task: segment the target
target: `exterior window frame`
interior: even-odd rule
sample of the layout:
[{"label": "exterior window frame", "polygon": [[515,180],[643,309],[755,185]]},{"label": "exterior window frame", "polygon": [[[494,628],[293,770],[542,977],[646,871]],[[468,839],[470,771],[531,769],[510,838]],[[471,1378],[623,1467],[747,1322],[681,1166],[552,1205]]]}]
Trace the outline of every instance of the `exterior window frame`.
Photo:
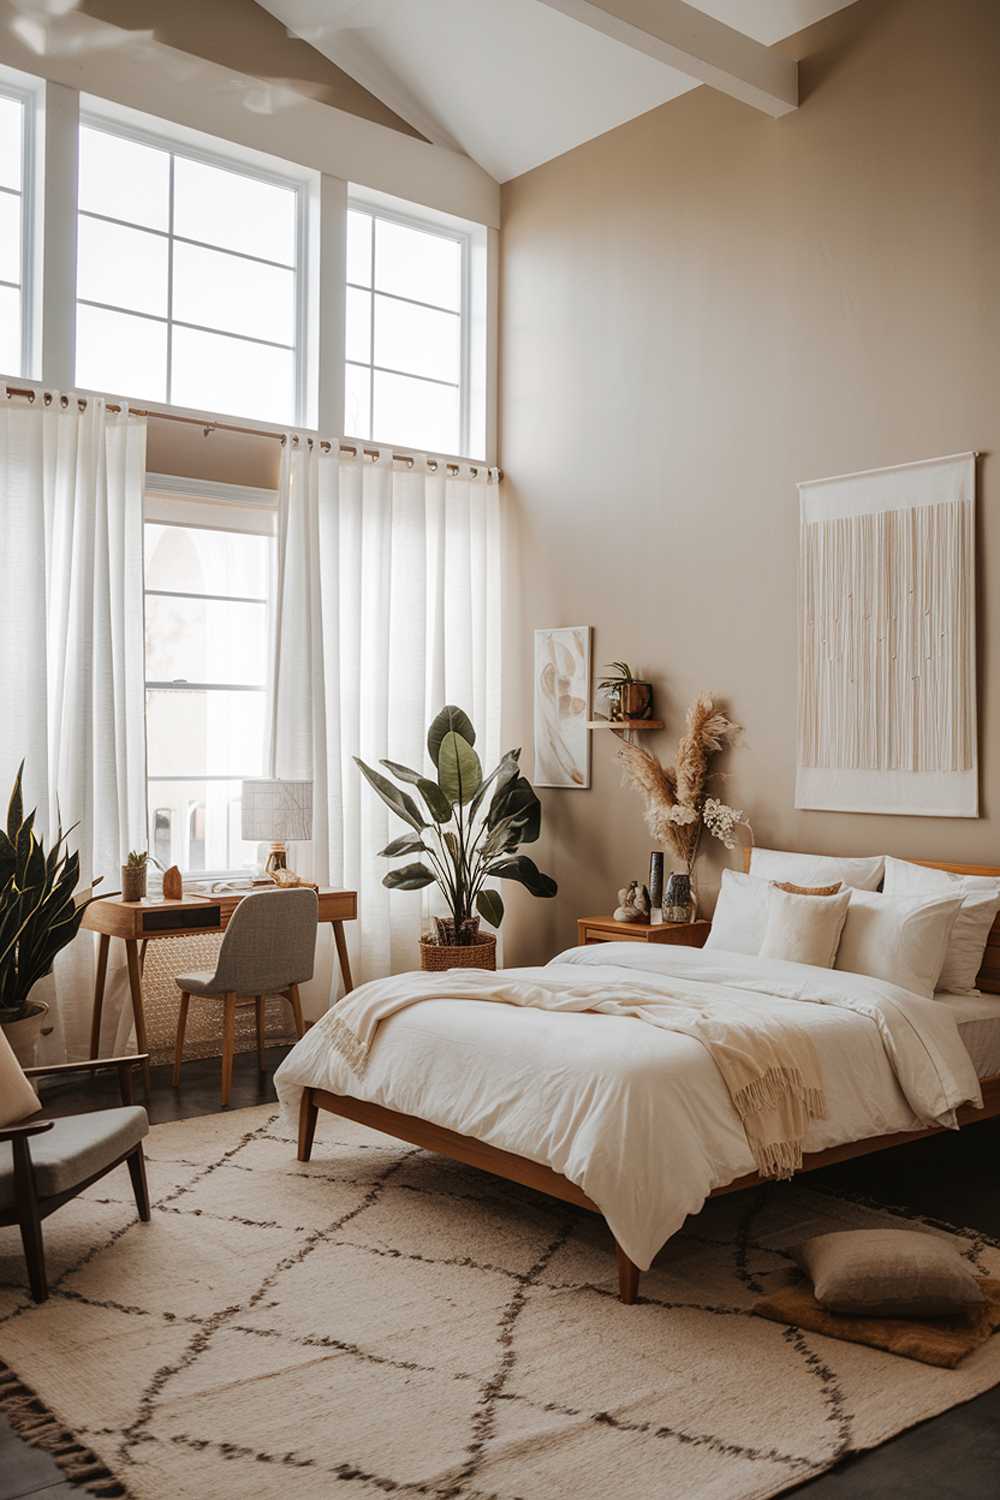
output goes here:
[{"label": "exterior window frame", "polygon": [[[169,129],[149,130],[91,107],[80,109],[79,125],[164,152],[170,159],[169,228],[160,230],[75,206],[75,216],[146,232],[168,243],[167,310],[165,317],[82,297],[74,286],[74,318],[79,305],[99,308],[161,324],[167,329],[165,394],[160,405],[184,406],[173,399],[171,329],[175,326],[271,348],[292,349],[294,377],[294,410],[287,425],[305,426],[309,407],[308,307],[310,286],[310,178],[290,170],[287,174],[261,165],[250,151],[214,151],[171,134]],[[190,323],[173,315],[173,246],[176,242],[291,271],[295,279],[294,323],[295,345],[289,346],[220,328]],[[260,256],[178,234],[174,230],[174,160],[177,156],[295,193],[295,260],[291,266]],[[286,425],[272,416],[252,413],[226,413],[223,406],[220,413]]]},{"label": "exterior window frame", "polygon": [[38,188],[38,116],[40,92],[37,84],[16,82],[14,76],[0,67],[0,96],[16,100],[22,108],[21,173],[20,189],[11,189],[0,186],[0,194],[19,198],[21,213],[20,284],[3,281],[0,285],[16,289],[20,297],[20,370],[0,372],[18,378],[33,378],[37,316],[37,264],[36,231]]},{"label": "exterior window frame", "polygon": [[[470,388],[472,309],[471,283],[472,235],[468,232],[436,220],[429,210],[424,214],[407,213],[371,200],[352,188],[348,195],[347,212],[360,212],[371,218],[373,224],[370,273],[371,281],[368,287],[350,281],[345,272],[344,285],[345,305],[348,291],[352,289],[371,293],[370,334],[370,359],[367,363],[350,359],[344,350],[344,365],[369,371],[369,434],[345,434],[367,442],[393,443],[398,440],[389,434],[374,437],[375,404],[374,379],[376,371],[454,388],[456,383],[379,365],[375,362],[375,296],[459,317],[460,322],[459,357],[459,425],[457,457],[470,452]],[[375,225],[379,219],[457,243],[460,248],[460,304],[458,310],[377,289],[375,283]],[[416,451],[427,451],[419,446]]]}]

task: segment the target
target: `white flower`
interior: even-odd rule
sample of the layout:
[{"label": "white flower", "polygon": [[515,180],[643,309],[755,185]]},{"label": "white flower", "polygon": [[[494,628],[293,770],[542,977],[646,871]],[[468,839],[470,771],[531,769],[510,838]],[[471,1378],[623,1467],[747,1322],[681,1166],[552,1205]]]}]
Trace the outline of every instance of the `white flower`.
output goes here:
[{"label": "white flower", "polygon": [[669,810],[668,821],[677,825],[690,825],[697,822],[699,815],[696,809],[684,804],[677,803]]},{"label": "white flower", "polygon": [[707,798],[703,810],[703,817],[705,825],[713,835],[721,841],[728,850],[736,848],[735,831],[738,826],[747,824],[747,820],[743,811],[722,803],[717,798]]}]

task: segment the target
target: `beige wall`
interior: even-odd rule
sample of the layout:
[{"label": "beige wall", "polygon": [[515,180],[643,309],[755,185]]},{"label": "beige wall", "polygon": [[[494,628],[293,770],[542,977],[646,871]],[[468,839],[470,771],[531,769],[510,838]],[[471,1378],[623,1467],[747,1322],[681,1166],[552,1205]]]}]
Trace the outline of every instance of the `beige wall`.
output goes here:
[{"label": "beige wall", "polygon": [[[652,676],[669,731],[649,739],[663,755],[672,749],[687,700],[701,687],[716,692],[746,729],[744,745],[729,756],[725,797],[749,809],[760,844],[826,852],[887,852],[1000,864],[1000,706],[996,689],[1000,533],[995,452],[1000,446],[1000,7],[995,0],[864,0],[784,44],[802,60],[802,109],[776,122],[704,87],[506,185],[503,199],[501,453],[515,526],[507,656],[510,742],[531,746],[528,676],[534,626],[592,623],[595,665],[623,657]],[[985,450],[980,466],[980,611],[982,818],[972,821],[806,813],[793,810],[796,653],[797,480],[970,449]],[[543,792],[546,830],[538,859],[561,883],[555,902],[511,901],[507,961],[543,959],[572,939],[577,914],[611,910],[616,887],[645,872],[650,844],[635,795],[621,788],[610,735],[594,735],[592,790]],[[711,898],[722,860],[714,853],[701,864],[703,889]]]}]

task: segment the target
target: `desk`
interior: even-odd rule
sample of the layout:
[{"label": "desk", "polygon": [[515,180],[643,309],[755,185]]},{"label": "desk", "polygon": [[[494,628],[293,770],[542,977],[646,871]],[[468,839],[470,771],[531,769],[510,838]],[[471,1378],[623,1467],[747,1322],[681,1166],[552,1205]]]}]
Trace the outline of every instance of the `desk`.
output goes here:
[{"label": "desk", "polygon": [[[187,895],[177,900],[126,902],[117,897],[93,901],[84,912],[82,927],[100,934],[92,1020],[90,1057],[98,1057],[108,958],[111,938],[121,939],[125,944],[129,983],[138,1052],[148,1051],[142,991],[142,969],[147,941],[224,930],[241,899],[256,892],[249,890],[208,895]],[[343,923],[357,917],[357,892],[322,889],[318,891],[318,920],[332,925],[344,987],[349,992],[353,987]],[[147,1101],[149,1093],[149,1060],[143,1064]]]}]

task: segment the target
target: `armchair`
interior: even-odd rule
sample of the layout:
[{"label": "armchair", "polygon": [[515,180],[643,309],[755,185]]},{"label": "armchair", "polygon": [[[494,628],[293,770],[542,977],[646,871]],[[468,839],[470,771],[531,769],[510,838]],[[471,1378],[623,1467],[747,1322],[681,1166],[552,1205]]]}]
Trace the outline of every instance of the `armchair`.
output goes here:
[{"label": "armchair", "polygon": [[150,1210],[142,1140],[150,1128],[146,1111],[132,1104],[132,1070],[148,1061],[148,1054],[35,1067],[23,1070],[30,1080],[49,1076],[64,1077],[113,1069],[118,1075],[122,1106],[53,1119],[35,1116],[0,1129],[0,1226],[19,1226],[32,1296],[37,1303],[48,1299],[48,1289],[41,1224],[45,1218],[123,1162],[127,1163],[140,1220],[149,1222]]}]

